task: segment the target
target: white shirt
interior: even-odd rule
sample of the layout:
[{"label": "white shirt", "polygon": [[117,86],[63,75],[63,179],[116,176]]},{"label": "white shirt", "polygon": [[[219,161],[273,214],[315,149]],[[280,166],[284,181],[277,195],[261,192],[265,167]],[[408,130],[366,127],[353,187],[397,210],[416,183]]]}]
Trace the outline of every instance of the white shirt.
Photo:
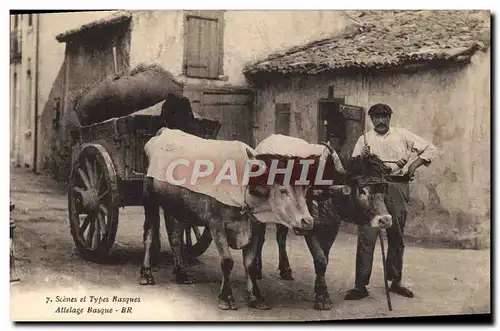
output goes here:
[{"label": "white shirt", "polygon": [[401,176],[407,173],[409,165],[418,157],[429,162],[425,165],[427,166],[432,162],[437,155],[437,148],[431,143],[403,128],[390,127],[387,133],[382,135],[373,130],[368,132],[359,138],[353,150],[352,157],[358,156],[365,145],[369,146],[371,153],[375,154],[383,161],[389,161],[393,162],[403,159],[407,161],[406,165],[401,170],[396,163],[384,163],[393,170],[391,175],[396,176]]}]

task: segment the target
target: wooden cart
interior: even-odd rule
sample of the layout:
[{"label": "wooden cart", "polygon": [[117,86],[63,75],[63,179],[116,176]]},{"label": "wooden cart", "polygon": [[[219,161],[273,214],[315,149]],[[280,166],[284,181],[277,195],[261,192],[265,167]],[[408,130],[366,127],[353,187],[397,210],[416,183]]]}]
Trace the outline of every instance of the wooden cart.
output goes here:
[{"label": "wooden cart", "polygon": [[[142,206],[143,179],[146,171],[146,164],[144,145],[161,128],[163,121],[159,115],[137,115],[133,114],[78,128],[71,133],[74,149],[74,156],[70,174],[68,194],[68,204],[70,228],[76,247],[83,257],[89,259],[102,259],[107,257],[114,243],[119,221],[119,208],[127,206]],[[212,240],[208,228],[195,226],[186,228],[184,241],[186,245],[186,252],[189,257],[198,257],[207,250]],[[215,139],[220,128],[220,123],[206,119],[196,118],[196,135],[206,138]]]}]

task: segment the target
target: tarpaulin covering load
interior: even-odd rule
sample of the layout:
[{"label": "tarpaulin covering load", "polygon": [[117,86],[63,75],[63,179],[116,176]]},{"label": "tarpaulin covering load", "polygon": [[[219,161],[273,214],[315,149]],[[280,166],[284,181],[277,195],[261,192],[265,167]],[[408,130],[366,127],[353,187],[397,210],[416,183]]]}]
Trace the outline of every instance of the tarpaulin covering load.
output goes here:
[{"label": "tarpaulin covering load", "polygon": [[133,113],[129,116],[142,115],[161,116],[165,122],[164,124],[171,129],[176,129],[201,137],[208,139],[214,139],[216,138],[221,126],[220,122],[209,118],[205,118],[201,116],[193,110],[188,99],[184,97],[180,98],[170,94],[166,99],[149,107]]},{"label": "tarpaulin covering load", "polygon": [[92,86],[86,91],[82,91],[75,104],[75,110],[81,125],[88,125],[104,121],[111,118],[125,116],[153,105],[165,99],[171,93],[181,97],[183,93],[183,86],[174,79],[173,75],[159,66],[155,65],[146,66],[140,65],[134,69],[127,75],[117,78],[109,77],[99,83]]}]

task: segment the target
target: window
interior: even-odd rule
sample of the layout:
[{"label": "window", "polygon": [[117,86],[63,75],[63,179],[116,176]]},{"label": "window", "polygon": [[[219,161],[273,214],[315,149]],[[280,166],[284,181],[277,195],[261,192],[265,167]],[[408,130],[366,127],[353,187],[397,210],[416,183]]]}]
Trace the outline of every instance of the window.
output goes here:
[{"label": "window", "polygon": [[13,20],[11,20],[12,24],[11,26],[10,39],[11,44],[10,45],[10,58],[11,62],[19,62],[21,59],[21,45],[22,47],[21,39],[22,37],[20,27],[19,15],[13,15]]},{"label": "window", "polygon": [[30,26],[31,28],[33,21],[33,14],[28,14],[28,26]]},{"label": "window", "polygon": [[190,77],[217,79],[223,72],[223,11],[191,11],[186,14],[185,23],[185,44],[184,67],[184,73]]},{"label": "window", "polygon": [[275,134],[289,135],[290,129],[290,107],[291,109],[290,103],[277,103],[275,106]]}]

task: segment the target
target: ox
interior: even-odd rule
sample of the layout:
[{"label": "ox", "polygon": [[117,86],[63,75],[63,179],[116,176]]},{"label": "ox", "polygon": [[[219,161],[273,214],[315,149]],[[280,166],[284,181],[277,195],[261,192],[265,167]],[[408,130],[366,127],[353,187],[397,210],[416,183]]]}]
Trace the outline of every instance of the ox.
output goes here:
[{"label": "ox", "polygon": [[[251,268],[258,246],[253,225],[263,222],[280,224],[285,227],[300,230],[312,230],[313,221],[306,204],[306,187],[276,184],[270,186],[243,182],[228,189],[243,192],[241,204],[230,205],[222,199],[202,193],[223,191],[223,186],[205,187],[206,191],[196,191],[199,187],[190,188],[160,180],[154,175],[153,166],[162,168],[176,150],[187,155],[199,153],[217,154],[216,150],[223,154],[248,161],[259,157],[252,148],[241,142],[202,139],[178,130],[163,129],[145,145],[148,164],[148,173],[144,181],[144,198],[143,202],[145,214],[144,229],[144,246],[145,252],[140,271],[140,285],[155,285],[151,267],[151,258],[155,253],[155,238],[159,238],[159,206],[163,209],[169,242],[174,256],[174,271],[176,282],[182,284],[190,284],[195,281],[186,274],[183,247],[183,224],[208,227],[221,259],[222,283],[218,297],[220,310],[237,310],[230,283],[230,277],[234,262],[229,248],[241,249],[246,275],[246,291],[250,308],[269,309],[257,285],[255,274]],[[176,135],[182,138],[179,142],[160,143],[163,135]]]},{"label": "ox", "polygon": [[[345,171],[335,151],[326,145],[328,156],[324,179],[330,179],[336,184],[329,187],[310,186],[307,196],[307,204],[314,219],[314,228],[305,234],[305,241],[313,258],[313,262],[316,276],[314,289],[315,295],[314,308],[318,310],[329,310],[332,306],[325,279],[326,272],[330,250],[337,236],[342,220],[351,221],[364,224],[369,223],[372,227],[379,228],[391,227],[392,219],[387,210],[384,200],[384,194],[386,186],[382,177],[390,173],[390,168],[386,167],[380,159],[373,155],[366,158],[357,157],[351,160]],[[293,280],[292,271],[286,250],[287,228],[276,224],[276,237],[279,254],[279,262],[278,266],[281,278],[285,280]],[[259,239],[257,254],[255,261],[256,279],[262,279],[262,251],[265,235],[265,224],[261,224],[256,232]],[[256,151],[261,151],[258,145]]]}]

